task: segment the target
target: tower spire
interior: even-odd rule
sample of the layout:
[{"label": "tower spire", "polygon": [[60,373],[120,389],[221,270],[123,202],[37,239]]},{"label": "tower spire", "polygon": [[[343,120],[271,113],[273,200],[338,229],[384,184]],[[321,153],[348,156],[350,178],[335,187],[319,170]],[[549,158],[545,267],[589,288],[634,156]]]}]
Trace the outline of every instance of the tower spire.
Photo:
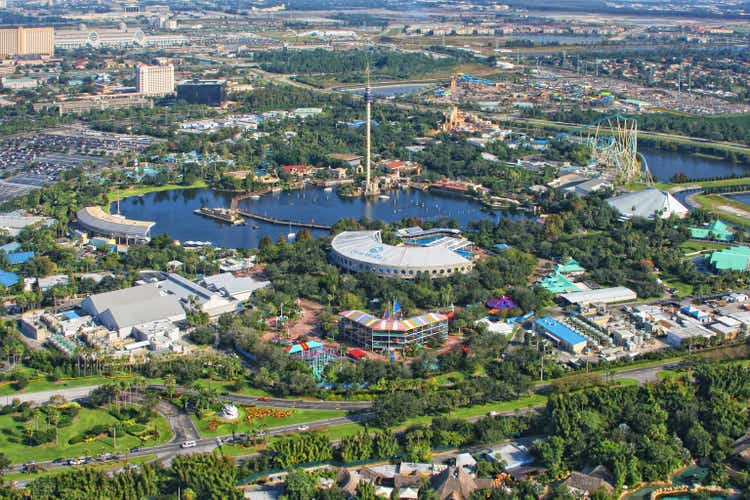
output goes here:
[{"label": "tower spire", "polygon": [[374,190],[371,183],[371,107],[373,99],[370,84],[370,73],[369,62],[366,67],[366,85],[365,92],[366,114],[366,174],[365,193],[366,195],[374,193]]}]

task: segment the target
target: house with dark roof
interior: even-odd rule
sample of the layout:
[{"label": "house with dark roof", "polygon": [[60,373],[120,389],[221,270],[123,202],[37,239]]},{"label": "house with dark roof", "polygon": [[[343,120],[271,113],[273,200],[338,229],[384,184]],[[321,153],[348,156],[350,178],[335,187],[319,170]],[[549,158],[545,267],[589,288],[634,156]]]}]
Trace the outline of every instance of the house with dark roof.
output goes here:
[{"label": "house with dark roof", "polygon": [[587,497],[597,490],[603,490],[610,494],[614,492],[613,480],[608,470],[603,466],[599,465],[590,472],[586,473],[574,471],[563,481],[563,485],[569,490],[572,495],[583,497]]},{"label": "house with dark roof", "polygon": [[493,479],[476,478],[463,467],[449,467],[431,479],[431,485],[436,491],[440,500],[468,500],[474,492],[479,490],[493,487]]}]

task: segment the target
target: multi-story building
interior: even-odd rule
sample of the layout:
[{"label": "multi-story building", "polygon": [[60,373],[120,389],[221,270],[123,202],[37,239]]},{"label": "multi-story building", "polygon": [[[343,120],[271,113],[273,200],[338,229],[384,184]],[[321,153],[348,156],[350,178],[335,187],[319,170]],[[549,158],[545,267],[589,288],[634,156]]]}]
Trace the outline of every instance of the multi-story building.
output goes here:
[{"label": "multi-story building", "polygon": [[174,67],[172,64],[160,65],[150,65],[140,64],[135,67],[136,90],[139,94],[146,95],[161,96],[173,93],[175,89]]},{"label": "multi-story building", "polygon": [[177,99],[182,100],[190,104],[202,104],[212,106],[220,106],[227,100],[226,85],[226,81],[210,80],[194,80],[181,83],[177,87]]},{"label": "multi-story building", "polygon": [[7,56],[34,55],[52,56],[54,54],[55,40],[54,28],[48,27],[28,28],[20,27],[7,29],[0,29],[0,54]]},{"label": "multi-story building", "polygon": [[435,336],[444,337],[448,335],[448,317],[439,313],[427,313],[423,315],[400,320],[392,319],[381,319],[362,311],[354,310],[340,312],[339,331],[341,337],[359,346],[375,351],[385,352],[396,351],[403,351],[410,346],[424,343],[430,338]]}]

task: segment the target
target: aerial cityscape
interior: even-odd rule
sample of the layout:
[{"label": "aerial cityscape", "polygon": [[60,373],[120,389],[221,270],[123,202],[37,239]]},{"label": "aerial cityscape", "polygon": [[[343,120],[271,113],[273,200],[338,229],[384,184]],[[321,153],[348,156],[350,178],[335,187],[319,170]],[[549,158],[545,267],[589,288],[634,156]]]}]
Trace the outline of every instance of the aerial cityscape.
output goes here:
[{"label": "aerial cityscape", "polygon": [[743,0],[504,0],[0,0],[0,499],[504,500],[631,500],[750,499],[750,3]]}]

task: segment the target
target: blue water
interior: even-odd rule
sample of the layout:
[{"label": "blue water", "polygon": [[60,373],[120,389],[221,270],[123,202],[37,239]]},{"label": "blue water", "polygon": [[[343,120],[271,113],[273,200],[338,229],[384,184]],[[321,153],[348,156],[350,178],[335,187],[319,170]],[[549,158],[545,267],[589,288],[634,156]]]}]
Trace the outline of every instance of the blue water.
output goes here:
[{"label": "blue water", "polygon": [[[263,196],[258,200],[247,199],[239,203],[240,208],[257,214],[281,219],[332,225],[344,218],[381,220],[387,222],[399,221],[403,218],[413,217],[425,220],[454,219],[464,228],[472,220],[499,220],[503,214],[483,212],[481,204],[472,200],[416,190],[406,190],[389,193],[390,200],[355,198],[341,198],[334,192],[325,192],[320,188],[310,188],[305,190],[274,193]],[[151,236],[166,234],[180,241],[192,240],[211,241],[214,245],[224,247],[249,248],[256,247],[263,236],[267,235],[275,240],[281,235],[285,236],[299,229],[251,220],[244,226],[232,226],[192,213],[200,207],[230,207],[231,194],[204,189],[186,189],[151,193],[122,200],[120,204],[121,214],[131,218],[156,221]],[[327,231],[311,230],[314,235],[322,235]],[[523,215],[504,215],[516,218]]]},{"label": "blue water", "polygon": [[648,147],[639,147],[639,151],[646,157],[651,172],[658,181],[669,182],[672,176],[677,173],[684,173],[691,179],[695,180],[708,178],[750,175],[750,168],[740,166],[727,161],[690,155],[684,153],[664,151]]},{"label": "blue water", "polygon": [[519,34],[513,36],[511,40],[526,40],[538,43],[554,43],[554,42],[562,44],[591,43],[602,41],[604,38],[600,36],[583,36],[561,35],[529,35]]},{"label": "blue water", "polygon": [[733,199],[737,201],[745,204],[750,205],[750,193],[737,193],[739,194],[724,195],[727,197]]},{"label": "blue water", "polygon": [[[415,94],[418,93],[428,86],[430,84],[405,84],[403,85],[394,85],[378,87],[374,87],[370,90],[375,97],[389,97],[394,96]],[[359,88],[355,89],[348,89],[343,91],[345,92],[359,94],[363,94],[365,89]]]}]

